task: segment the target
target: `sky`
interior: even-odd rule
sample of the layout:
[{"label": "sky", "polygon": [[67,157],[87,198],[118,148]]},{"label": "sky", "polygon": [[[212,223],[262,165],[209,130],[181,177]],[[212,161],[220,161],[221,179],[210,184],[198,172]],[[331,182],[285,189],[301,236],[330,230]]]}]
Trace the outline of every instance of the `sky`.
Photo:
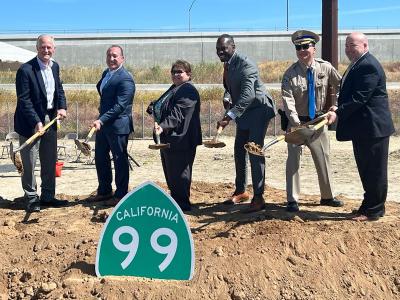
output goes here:
[{"label": "sky", "polygon": [[[315,30],[321,30],[321,12],[322,0],[172,0],[113,0],[17,0],[11,1],[1,0],[2,15],[0,21],[0,33],[27,33],[31,32],[40,33],[81,32],[117,32],[128,31],[151,32],[190,31],[224,31],[229,32],[236,31],[257,30],[276,31],[289,29],[296,30],[301,28]],[[400,29],[400,0],[338,0],[338,19],[339,29]]]}]

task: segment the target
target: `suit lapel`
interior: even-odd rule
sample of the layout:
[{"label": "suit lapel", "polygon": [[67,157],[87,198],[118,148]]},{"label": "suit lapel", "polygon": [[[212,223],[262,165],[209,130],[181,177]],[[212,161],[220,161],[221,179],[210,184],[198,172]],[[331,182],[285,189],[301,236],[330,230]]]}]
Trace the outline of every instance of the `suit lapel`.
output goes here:
[{"label": "suit lapel", "polygon": [[40,67],[37,61],[37,58],[34,58],[33,63],[34,70],[36,78],[42,92],[46,99],[47,99],[47,95],[43,79],[41,72]]},{"label": "suit lapel", "polygon": [[103,89],[103,90],[107,88],[114,80],[118,80],[117,79],[121,74],[123,69],[123,65],[121,68],[114,73],[104,86]]},{"label": "suit lapel", "polygon": [[368,51],[365,55],[364,55],[359,59],[356,62],[348,71],[345,77],[345,78],[344,82],[342,77],[342,79],[341,88],[345,88],[343,87],[347,84],[345,83],[351,82],[351,80],[352,72],[357,69],[362,62],[370,55]]}]

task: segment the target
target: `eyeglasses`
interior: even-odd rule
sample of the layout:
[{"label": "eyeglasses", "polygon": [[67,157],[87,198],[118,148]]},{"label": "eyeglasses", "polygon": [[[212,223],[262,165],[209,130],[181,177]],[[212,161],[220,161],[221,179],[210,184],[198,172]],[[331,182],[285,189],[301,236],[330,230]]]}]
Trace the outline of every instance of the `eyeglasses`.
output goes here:
[{"label": "eyeglasses", "polygon": [[296,45],[295,46],[296,51],[300,51],[301,49],[305,50],[309,49],[310,45],[312,47],[314,47],[314,44],[310,43],[311,44]]},{"label": "eyeglasses", "polygon": [[172,75],[185,73],[185,71],[181,70],[171,70],[171,73]]}]

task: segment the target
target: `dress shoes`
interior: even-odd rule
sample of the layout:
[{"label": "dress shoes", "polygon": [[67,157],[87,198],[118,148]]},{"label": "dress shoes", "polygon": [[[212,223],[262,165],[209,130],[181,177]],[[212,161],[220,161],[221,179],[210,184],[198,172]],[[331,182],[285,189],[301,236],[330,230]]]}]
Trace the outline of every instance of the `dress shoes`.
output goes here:
[{"label": "dress shoes", "polygon": [[320,205],[326,206],[337,207],[342,207],[344,205],[343,201],[340,200],[336,198],[331,198],[329,199],[321,199],[320,201]]},{"label": "dress shoes", "polygon": [[122,199],[117,197],[113,197],[111,198],[103,203],[105,204],[103,205],[108,206],[116,206],[119,202]]},{"label": "dress shoes", "polygon": [[231,205],[239,204],[246,201],[250,199],[250,197],[249,193],[245,191],[246,192],[240,193],[234,193],[231,198],[223,202],[224,204]]},{"label": "dress shoes", "polygon": [[362,214],[357,214],[350,217],[350,220],[355,221],[363,222],[368,221],[378,221],[381,216],[378,215],[374,216],[369,216]]},{"label": "dress shoes", "polygon": [[67,206],[69,202],[66,200],[60,200],[55,198],[49,201],[45,201],[41,200],[40,203],[41,206],[46,207],[53,207],[57,208]]},{"label": "dress shoes", "polygon": [[85,200],[88,202],[95,202],[104,201],[109,199],[113,197],[113,193],[111,191],[110,193],[104,194],[98,194],[91,196]]},{"label": "dress shoes", "polygon": [[265,201],[262,195],[254,195],[254,196],[249,205],[246,209],[241,212],[244,213],[251,213],[260,211],[264,209],[265,209]]},{"label": "dress shoes", "polygon": [[40,202],[36,201],[37,202],[28,203],[27,207],[26,208],[26,212],[29,213],[40,212]]},{"label": "dress shoes", "polygon": [[286,207],[286,211],[291,212],[297,212],[299,211],[299,207],[297,202],[293,201],[292,202],[288,202]]}]

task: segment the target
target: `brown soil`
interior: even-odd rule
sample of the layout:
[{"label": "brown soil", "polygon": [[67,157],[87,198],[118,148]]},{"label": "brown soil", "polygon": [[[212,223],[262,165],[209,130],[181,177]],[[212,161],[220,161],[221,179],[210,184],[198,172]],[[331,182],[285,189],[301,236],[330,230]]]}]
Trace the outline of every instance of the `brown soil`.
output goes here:
[{"label": "brown soil", "polygon": [[[70,207],[45,209],[36,214],[26,215],[22,199],[18,174],[9,168],[10,161],[1,160],[0,173],[2,182],[0,204],[0,299],[242,299],[400,299],[400,204],[393,201],[387,202],[387,216],[375,222],[354,222],[346,219],[351,211],[361,204],[352,194],[359,193],[359,183],[352,159],[351,148],[348,144],[332,145],[334,176],[339,196],[346,204],[341,208],[320,207],[318,191],[308,151],[304,153],[302,174],[315,182],[309,186],[304,184],[299,214],[292,214],[284,211],[285,191],[278,187],[284,183],[283,168],[285,145],[281,143],[268,149],[271,158],[267,159],[267,187],[264,195],[268,203],[265,211],[248,215],[239,212],[247,205],[230,206],[221,204],[233,191],[232,176],[232,140],[220,138],[228,143],[224,149],[198,149],[191,198],[195,208],[187,217],[193,236],[195,247],[195,273],[192,281],[164,281],[138,278],[96,277],[94,268],[97,243],[106,216],[113,208],[105,208],[101,203],[89,203],[84,201],[96,187],[96,175],[92,165],[76,164],[66,161],[62,175],[57,182],[58,198],[70,200]],[[148,179],[155,180],[165,189],[157,151],[145,149],[152,141],[134,141],[133,155],[141,164],[141,168],[133,167],[131,188]],[[391,143],[389,201],[400,195],[394,181],[398,181],[398,139],[394,139],[395,143]]]}]

